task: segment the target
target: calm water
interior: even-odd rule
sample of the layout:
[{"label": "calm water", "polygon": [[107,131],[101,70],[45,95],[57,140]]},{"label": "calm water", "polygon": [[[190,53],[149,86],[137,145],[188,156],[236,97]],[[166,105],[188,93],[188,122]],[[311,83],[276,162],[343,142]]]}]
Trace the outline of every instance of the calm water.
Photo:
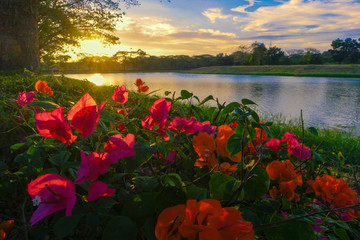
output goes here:
[{"label": "calm water", "polygon": [[182,88],[197,95],[201,100],[210,94],[219,98],[220,101],[229,103],[233,101],[239,101],[243,98],[251,99],[259,105],[258,110],[264,114],[269,115],[277,115],[281,114],[288,119],[299,119],[301,108],[303,111],[303,118],[306,125],[313,125],[342,128],[352,127],[356,127],[358,134],[360,129],[360,79],[324,78],[298,77],[268,76],[219,75],[205,75],[189,74],[167,73],[108,73],[104,74],[68,74],[65,76],[80,79],[87,79],[99,84],[114,85],[120,85],[124,84],[129,90],[137,90],[134,84],[135,78],[142,78],[151,90],[159,89],[157,95],[163,96],[165,91],[176,91],[179,95]]}]

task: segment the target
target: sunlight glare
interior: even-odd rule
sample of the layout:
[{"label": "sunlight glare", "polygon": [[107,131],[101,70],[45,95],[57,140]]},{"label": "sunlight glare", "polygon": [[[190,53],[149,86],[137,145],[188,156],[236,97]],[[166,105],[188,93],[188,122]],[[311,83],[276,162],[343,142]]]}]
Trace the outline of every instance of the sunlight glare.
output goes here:
[{"label": "sunlight glare", "polygon": [[101,74],[97,73],[95,74],[90,77],[89,78],[88,80],[93,83],[99,86],[104,84],[105,83],[105,79],[104,78]]}]

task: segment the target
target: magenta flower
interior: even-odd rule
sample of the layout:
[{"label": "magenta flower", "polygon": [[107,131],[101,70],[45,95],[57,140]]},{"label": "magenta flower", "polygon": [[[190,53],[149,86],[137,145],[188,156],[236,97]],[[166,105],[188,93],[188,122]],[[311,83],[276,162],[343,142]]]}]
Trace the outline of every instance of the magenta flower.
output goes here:
[{"label": "magenta flower", "polygon": [[35,116],[37,129],[42,136],[57,139],[69,145],[76,140],[77,136],[73,135],[70,127],[64,116],[62,107],[59,107],[51,112],[47,112],[37,113]]},{"label": "magenta flower", "polygon": [[287,143],[288,153],[292,154],[293,155],[302,160],[305,159],[310,158],[310,149],[306,146],[300,143],[299,142],[297,139],[295,134],[291,134],[287,132],[286,132],[282,138],[280,140]]},{"label": "magenta flower", "polygon": [[67,117],[69,121],[71,127],[77,130],[81,133],[81,139],[90,136],[96,129],[100,118],[100,114],[102,110],[105,106],[107,102],[102,102],[99,107],[99,109],[94,99],[89,95],[91,94],[86,93],[82,97],[70,110]]},{"label": "magenta flower", "polygon": [[18,104],[21,104],[19,105],[24,106],[34,101],[33,98],[35,94],[35,91],[30,91],[32,92],[19,92],[18,95],[17,100]]},{"label": "magenta flower", "polygon": [[46,174],[39,177],[28,184],[28,192],[33,201],[34,206],[39,206],[32,216],[30,221],[32,226],[33,225],[45,217],[53,213],[66,208],[66,216],[71,216],[71,212],[75,204],[76,200],[75,190],[75,186],[72,181],[68,180],[65,178],[56,174]]},{"label": "magenta flower", "polygon": [[120,158],[125,157],[135,156],[134,146],[135,144],[135,136],[132,134],[127,134],[125,138],[124,137],[123,139],[121,134],[118,134],[111,136],[105,144],[104,148],[109,154],[110,155],[109,160],[112,164],[116,163]]},{"label": "magenta flower", "polygon": [[173,120],[168,126],[168,129],[172,129],[180,132],[184,132],[188,134],[193,134],[200,130],[202,128],[202,124],[194,119],[192,115],[189,121],[185,116],[184,118],[176,117]]},{"label": "magenta flower", "polygon": [[88,189],[88,193],[87,200],[90,201],[94,201],[100,197],[104,197],[111,196],[115,193],[115,189],[109,188],[108,188],[106,184],[100,181],[96,181],[91,184]]},{"label": "magenta flower", "polygon": [[265,146],[269,148],[270,150],[275,151],[280,151],[281,149],[280,143],[281,141],[279,139],[271,138],[271,140],[265,143]]},{"label": "magenta flower", "polygon": [[174,149],[171,149],[171,150],[168,155],[168,156],[165,161],[165,164],[168,164],[166,165],[174,163],[176,158],[176,153]]},{"label": "magenta flower", "polygon": [[109,154],[105,152],[94,152],[87,156],[85,154],[81,149],[80,153],[81,157],[81,163],[80,167],[78,171],[78,177],[75,181],[76,184],[80,184],[85,180],[95,181],[101,174],[106,174],[109,169],[111,162]]},{"label": "magenta flower", "polygon": [[142,121],[142,126],[149,129],[149,130],[153,130],[155,124],[159,126],[158,130],[156,131],[160,132],[163,132],[166,124],[167,122],[167,115],[171,108],[171,102],[167,102],[164,98],[160,98],[162,99],[159,99],[154,102],[152,107],[150,107],[149,106],[150,116],[145,117]]},{"label": "magenta flower", "polygon": [[117,87],[114,92],[113,91],[112,98],[113,100],[122,104],[126,103],[128,100],[128,91],[127,93],[126,88],[123,84],[120,88],[120,86],[117,86]]},{"label": "magenta flower", "polygon": [[211,126],[210,121],[204,121],[202,124],[202,126],[200,130],[198,131],[200,132],[204,132],[208,133],[211,137],[215,137],[214,136],[216,132],[217,127],[215,126]]},{"label": "magenta flower", "polygon": [[132,109],[130,108],[126,108],[126,110],[122,109],[117,109],[117,113],[120,114],[122,114],[125,118],[127,114],[128,116],[128,112]]}]

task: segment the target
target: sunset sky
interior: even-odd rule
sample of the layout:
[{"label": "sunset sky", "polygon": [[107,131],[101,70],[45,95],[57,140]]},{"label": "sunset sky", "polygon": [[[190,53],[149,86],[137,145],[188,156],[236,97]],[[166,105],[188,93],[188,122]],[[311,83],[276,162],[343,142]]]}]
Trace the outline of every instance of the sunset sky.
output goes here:
[{"label": "sunset sky", "polygon": [[332,40],[339,38],[343,39],[348,37],[356,39],[360,38],[360,1],[344,0],[293,0],[287,1],[273,0],[173,0],[169,2],[164,0],[139,0],[141,5],[122,9],[126,14],[121,22],[117,24],[116,35],[120,37],[121,44],[109,47],[103,47],[95,41],[85,41],[81,49],[77,51],[95,54],[112,54],[119,50],[134,50],[141,49],[150,55],[190,55],[226,53],[230,54],[235,51],[239,45],[246,45],[256,41],[263,42],[267,47],[271,45],[279,47],[284,50],[293,49],[316,48],[322,51],[329,49]]}]

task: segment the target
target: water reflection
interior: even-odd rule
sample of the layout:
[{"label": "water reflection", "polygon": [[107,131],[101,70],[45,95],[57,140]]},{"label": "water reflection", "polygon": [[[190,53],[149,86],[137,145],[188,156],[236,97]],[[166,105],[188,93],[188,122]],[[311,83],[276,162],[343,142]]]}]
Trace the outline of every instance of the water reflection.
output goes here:
[{"label": "water reflection", "polygon": [[98,78],[103,77],[100,84],[113,85],[118,85],[125,84],[127,89],[135,91],[137,90],[134,84],[136,78],[142,78],[152,91],[157,89],[161,90],[157,94],[163,96],[164,91],[175,91],[179,94],[183,88],[193,93],[202,99],[211,94],[215,97],[218,97],[220,102],[226,102],[239,101],[243,98],[249,98],[259,105],[258,109],[265,114],[272,115],[281,114],[289,119],[299,118],[301,109],[303,112],[303,117],[306,123],[310,125],[331,126],[329,127],[343,126],[348,127],[355,126],[360,130],[360,79],[322,78],[289,77],[271,76],[250,76],[228,75],[204,75],[169,73],[110,73],[106,74],[69,74],[65,76],[79,79],[83,79]]}]

